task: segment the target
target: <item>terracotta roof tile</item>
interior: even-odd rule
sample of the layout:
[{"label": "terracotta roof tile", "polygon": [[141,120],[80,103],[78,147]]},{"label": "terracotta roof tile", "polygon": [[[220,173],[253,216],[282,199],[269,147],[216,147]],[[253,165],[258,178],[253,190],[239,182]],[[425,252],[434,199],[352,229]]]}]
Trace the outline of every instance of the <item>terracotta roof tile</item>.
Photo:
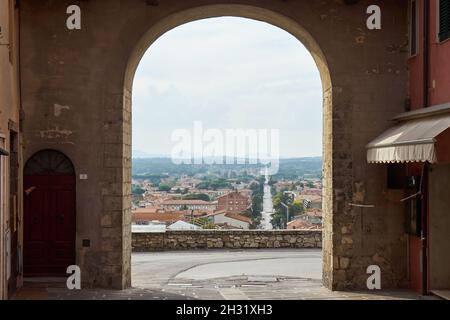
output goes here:
[{"label": "terracotta roof tile", "polygon": [[251,218],[249,218],[245,216],[239,214],[231,213],[226,213],[225,216],[232,219],[238,220],[244,222],[246,222],[251,224],[252,221]]},{"label": "terracotta roof tile", "polygon": [[184,213],[177,212],[173,213],[148,213],[132,212],[132,220],[133,222],[146,221],[158,221],[172,223],[184,219]]},{"label": "terracotta roof tile", "polygon": [[307,221],[302,219],[296,219],[288,223],[288,229],[292,230],[293,229],[320,229],[320,226],[314,225]]}]

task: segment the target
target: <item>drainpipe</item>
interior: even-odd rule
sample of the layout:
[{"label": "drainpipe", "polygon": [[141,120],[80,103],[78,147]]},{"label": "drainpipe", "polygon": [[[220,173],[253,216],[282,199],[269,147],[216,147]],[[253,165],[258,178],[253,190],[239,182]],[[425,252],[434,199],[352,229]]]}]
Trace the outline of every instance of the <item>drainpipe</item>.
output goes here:
[{"label": "drainpipe", "polygon": [[[422,260],[422,295],[428,295],[428,254],[427,250],[428,244],[428,225],[427,221],[428,217],[428,174],[429,164],[425,162],[422,179],[424,183],[423,190],[421,190],[423,199],[422,206],[421,240]],[[424,23],[423,30],[424,34],[423,45],[423,79],[424,101],[424,108],[429,108],[429,64],[430,26],[429,28],[430,20],[430,0],[423,0],[424,4]]]},{"label": "drainpipe", "polygon": [[18,33],[17,40],[17,51],[18,51],[17,55],[18,59],[17,58],[18,70],[18,84],[19,106],[19,131],[22,132],[22,123],[24,119],[24,112],[22,104],[22,83],[21,62],[21,13],[20,0],[16,0],[15,5],[15,9],[19,10],[18,11],[17,16],[18,14],[17,25],[18,30],[17,35]]},{"label": "drainpipe", "polygon": [[422,259],[421,264],[422,262],[422,295],[428,295],[428,274],[429,270],[428,265],[428,216],[429,208],[428,189],[429,169],[429,164],[427,161],[423,166],[422,181],[423,185],[421,187],[422,194],[421,217],[421,245],[422,253],[421,255]]},{"label": "drainpipe", "polygon": [[424,23],[423,30],[424,34],[423,45],[423,81],[424,103],[424,108],[429,107],[429,48],[430,30],[429,26],[430,22],[430,0],[424,0]]}]

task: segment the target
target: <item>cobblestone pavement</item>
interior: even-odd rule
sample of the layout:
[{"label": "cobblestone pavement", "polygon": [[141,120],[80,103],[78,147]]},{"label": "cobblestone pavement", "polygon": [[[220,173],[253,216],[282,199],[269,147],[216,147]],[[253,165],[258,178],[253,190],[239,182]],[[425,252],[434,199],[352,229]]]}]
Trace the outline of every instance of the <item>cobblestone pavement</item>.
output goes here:
[{"label": "cobblestone pavement", "polygon": [[187,300],[191,299],[210,300],[305,300],[310,299],[343,300],[375,300],[422,299],[416,293],[406,291],[348,292],[332,292],[321,286],[321,251],[316,249],[289,249],[275,250],[233,250],[166,252],[133,254],[132,260],[133,270],[133,288],[125,291],[101,290],[92,290],[70,291],[64,288],[64,279],[57,281],[37,281],[27,282],[24,288],[17,294],[16,299],[57,299],[122,300]]}]

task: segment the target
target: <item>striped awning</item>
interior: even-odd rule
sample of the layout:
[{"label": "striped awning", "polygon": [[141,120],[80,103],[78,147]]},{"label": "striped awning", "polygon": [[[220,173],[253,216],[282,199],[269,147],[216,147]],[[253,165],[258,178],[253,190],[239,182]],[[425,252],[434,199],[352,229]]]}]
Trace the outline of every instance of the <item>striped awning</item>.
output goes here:
[{"label": "striped awning", "polygon": [[386,131],[367,145],[367,161],[370,163],[392,163],[415,162],[426,162],[437,163],[436,139],[445,131],[450,128],[450,113],[446,113],[424,117],[401,120],[393,127]]}]

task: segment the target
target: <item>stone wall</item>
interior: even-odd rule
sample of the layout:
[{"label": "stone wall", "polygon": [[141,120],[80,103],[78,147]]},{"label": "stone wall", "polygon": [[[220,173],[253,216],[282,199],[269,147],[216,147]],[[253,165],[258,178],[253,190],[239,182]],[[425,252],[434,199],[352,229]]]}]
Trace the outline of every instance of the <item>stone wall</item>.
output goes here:
[{"label": "stone wall", "polygon": [[[21,105],[20,100],[19,76],[18,33],[18,10],[14,8],[12,1],[0,1],[0,20],[1,30],[0,61],[0,147],[12,153],[13,151],[17,152],[17,160],[11,164],[17,165],[21,160],[22,154],[21,149],[17,144],[21,144],[20,135],[20,109]],[[2,209],[0,213],[0,300],[4,299],[13,294],[14,286],[8,286],[6,266],[8,261],[6,250],[6,230],[10,227],[8,217],[10,208],[16,206],[19,217],[16,221],[16,231],[12,233],[12,238],[17,237],[20,247],[22,235],[21,228],[22,207],[21,203],[22,199],[22,180],[20,170],[17,176],[11,176],[7,169],[15,158],[10,156],[1,156],[2,164],[2,173],[0,178],[0,182],[3,186],[0,196],[2,199]],[[18,179],[18,190],[9,190],[5,188],[14,179]],[[11,140],[10,133],[17,133],[19,138],[16,142],[16,146],[15,151],[11,144]],[[16,272],[13,266],[11,270],[10,284],[15,283]],[[18,259],[12,251],[11,258],[14,267],[14,261]],[[17,275],[19,284],[21,281],[20,274]],[[16,197],[11,196],[14,193],[18,193]],[[15,204],[11,199],[16,199]]]},{"label": "stone wall", "polygon": [[[244,0],[229,1],[217,0],[169,0],[150,6],[143,1],[108,0],[79,2],[82,12],[82,30],[65,29],[66,11],[72,0],[22,0],[20,4],[21,99],[24,111],[23,130],[24,160],[41,150],[54,149],[64,153],[72,160],[77,173],[89,178],[77,180],[76,261],[91,286],[122,289],[131,285],[130,260],[130,221],[131,93],[134,74],[141,57],[152,43],[166,32],[182,24],[201,19],[224,16],[234,16],[264,21],[287,31],[303,43],[315,59],[322,78],[324,95],[324,177],[323,282],[327,288],[335,290],[366,288],[368,265],[379,264],[383,273],[382,288],[401,288],[407,279],[407,244],[404,232],[404,209],[399,192],[387,189],[386,166],[367,164],[365,145],[393,124],[391,118],[404,111],[408,79],[408,36],[408,1],[382,1],[383,30],[366,30],[367,7],[373,3],[368,0],[353,1],[331,0],[314,1]],[[353,204],[375,206],[367,208],[358,207]],[[64,106],[63,113],[58,112],[58,106]]]},{"label": "stone wall", "polygon": [[198,231],[170,231],[158,233],[133,233],[132,238],[132,248],[134,252],[142,252],[172,250],[207,249],[233,249],[296,248],[322,248],[322,232],[316,230],[312,231],[308,230],[296,230],[264,231],[256,230],[244,231],[236,230],[218,231],[200,230]]}]

